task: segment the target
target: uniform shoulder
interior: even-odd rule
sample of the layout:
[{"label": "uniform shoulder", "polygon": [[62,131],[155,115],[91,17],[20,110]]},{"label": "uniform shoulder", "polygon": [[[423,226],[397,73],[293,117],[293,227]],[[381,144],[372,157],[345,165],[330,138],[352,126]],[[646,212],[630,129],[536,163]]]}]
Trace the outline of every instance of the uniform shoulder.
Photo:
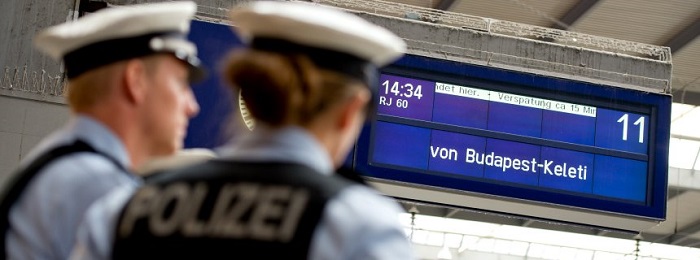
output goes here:
[{"label": "uniform shoulder", "polygon": [[64,172],[60,175],[66,175],[70,176],[75,175],[101,175],[110,174],[117,171],[122,172],[124,171],[116,163],[102,155],[90,152],[78,152],[78,153],[67,155],[56,159],[50,162],[41,170],[42,174],[46,172]]},{"label": "uniform shoulder", "polygon": [[332,207],[340,208],[348,214],[357,216],[359,218],[365,217],[372,218],[389,218],[390,221],[394,222],[399,213],[404,212],[396,200],[381,193],[370,186],[360,185],[354,185],[340,192],[333,202]]},{"label": "uniform shoulder", "polygon": [[129,174],[119,167],[113,162],[99,154],[83,152],[59,158],[46,165],[38,174],[32,182],[39,186],[54,187],[58,189],[67,190],[84,188],[97,189],[101,187],[108,188],[129,181]]}]

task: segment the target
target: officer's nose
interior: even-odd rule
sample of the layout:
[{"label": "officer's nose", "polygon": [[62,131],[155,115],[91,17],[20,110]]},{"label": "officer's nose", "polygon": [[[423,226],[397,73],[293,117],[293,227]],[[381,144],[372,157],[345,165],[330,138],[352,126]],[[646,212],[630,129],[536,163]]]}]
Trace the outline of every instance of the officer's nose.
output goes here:
[{"label": "officer's nose", "polygon": [[189,89],[187,96],[188,102],[186,109],[187,116],[191,118],[197,115],[200,109],[200,107],[192,91],[190,90]]}]

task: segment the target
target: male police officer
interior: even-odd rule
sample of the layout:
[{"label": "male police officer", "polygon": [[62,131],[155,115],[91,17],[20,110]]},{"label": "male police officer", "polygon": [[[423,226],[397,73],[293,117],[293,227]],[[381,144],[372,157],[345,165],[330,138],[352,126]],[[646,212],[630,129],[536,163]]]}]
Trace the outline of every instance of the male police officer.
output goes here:
[{"label": "male police officer", "polygon": [[137,185],[141,181],[129,172],[152,157],[172,154],[181,147],[189,119],[197,113],[199,108],[189,85],[189,81],[201,76],[195,45],[186,39],[191,19],[196,11],[196,5],[191,1],[106,8],[77,20],[48,28],[36,36],[35,43],[39,49],[57,60],[63,60],[68,80],[67,100],[73,115],[67,125],[49,136],[36,147],[22,164],[21,170],[4,194],[2,208],[3,254],[12,259],[66,259],[73,247],[77,227],[89,205],[115,187],[122,185]]},{"label": "male police officer", "polygon": [[178,258],[234,258],[251,254],[256,259],[412,259],[411,246],[397,218],[400,208],[397,203],[370,188],[333,175],[333,170],[342,165],[364,122],[373,91],[376,87],[377,66],[385,65],[404,55],[405,43],[398,36],[357,16],[327,7],[295,2],[258,1],[232,10],[232,24],[249,47],[234,50],[226,61],[224,77],[241,95],[256,122],[255,130],[220,150],[218,159],[160,174],[138,189],[130,187],[119,188],[96,202],[88,212],[79,233],[74,256],[85,259]]}]

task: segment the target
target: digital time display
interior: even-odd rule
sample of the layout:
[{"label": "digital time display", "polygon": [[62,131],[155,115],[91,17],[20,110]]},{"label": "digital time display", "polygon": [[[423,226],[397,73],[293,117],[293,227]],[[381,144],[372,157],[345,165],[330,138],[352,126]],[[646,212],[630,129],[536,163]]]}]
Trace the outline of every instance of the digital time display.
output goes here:
[{"label": "digital time display", "polygon": [[[642,99],[648,97],[635,91],[495,69],[470,66],[471,71],[464,68],[465,64],[422,58],[408,57],[410,68],[389,67],[380,74],[376,116],[367,133],[359,140],[358,166],[367,176],[418,184],[579,207],[659,218],[664,215],[665,183],[667,162],[659,152],[657,143],[661,141],[661,153],[667,155],[667,141],[656,139],[659,132],[667,133],[658,122],[659,108],[666,114],[670,106],[670,97],[661,95],[653,96],[654,102]],[[450,62],[458,65],[437,68]]]}]

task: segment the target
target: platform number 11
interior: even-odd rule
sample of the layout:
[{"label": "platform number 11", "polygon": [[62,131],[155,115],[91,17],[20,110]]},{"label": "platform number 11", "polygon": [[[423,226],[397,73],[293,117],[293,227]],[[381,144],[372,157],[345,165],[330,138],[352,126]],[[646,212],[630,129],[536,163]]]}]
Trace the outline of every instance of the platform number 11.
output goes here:
[{"label": "platform number 11", "polygon": [[[622,140],[627,141],[628,125],[629,115],[627,114],[622,115],[617,121],[619,123],[623,123]],[[641,117],[632,124],[639,127],[639,137],[638,141],[639,143],[643,143],[644,124],[644,117]]]}]

